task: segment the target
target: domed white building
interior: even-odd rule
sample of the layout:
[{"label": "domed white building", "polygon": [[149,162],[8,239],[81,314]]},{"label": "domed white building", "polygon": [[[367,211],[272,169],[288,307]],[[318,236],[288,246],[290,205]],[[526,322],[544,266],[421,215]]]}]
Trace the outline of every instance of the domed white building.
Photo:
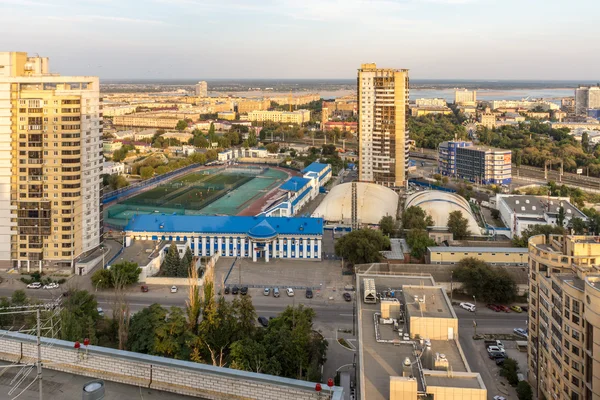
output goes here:
[{"label": "domed white building", "polygon": [[418,206],[431,216],[434,222],[434,226],[439,227],[447,227],[448,218],[451,212],[457,211],[461,211],[464,217],[468,222],[468,228],[472,234],[478,235],[481,234],[481,229],[478,224],[476,219],[471,210],[470,205],[466,199],[456,194],[434,190],[428,190],[415,193],[409,196],[405,203],[405,208],[413,206]]},{"label": "domed white building", "polygon": [[[357,197],[358,205],[357,212],[358,222],[362,224],[378,224],[382,217],[387,216],[396,216],[399,197],[397,193],[390,189],[373,183],[357,182]],[[333,187],[321,203],[313,213],[311,217],[318,217],[330,222],[335,222],[351,224],[352,196],[352,183],[345,183]]]}]

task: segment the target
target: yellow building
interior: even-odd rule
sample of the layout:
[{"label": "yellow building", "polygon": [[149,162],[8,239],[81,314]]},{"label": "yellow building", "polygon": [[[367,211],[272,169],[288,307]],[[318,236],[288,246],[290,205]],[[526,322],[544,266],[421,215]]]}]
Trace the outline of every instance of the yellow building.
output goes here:
[{"label": "yellow building", "polygon": [[49,59],[37,56],[31,58],[25,52],[0,52],[0,189],[4,194],[0,200],[0,264],[21,269],[74,268],[74,261],[99,246],[101,234],[100,191],[102,167],[102,105],[99,94],[99,81],[97,77],[83,76],[61,76],[49,73]]},{"label": "yellow building", "polygon": [[237,119],[237,115],[235,112],[229,111],[223,111],[218,113],[218,119],[227,120],[235,120]]},{"label": "yellow building", "polygon": [[237,112],[241,114],[245,114],[254,111],[262,111],[267,110],[271,107],[271,102],[269,99],[259,100],[242,99],[237,101]]},{"label": "yellow building", "polygon": [[179,121],[187,119],[194,121],[198,120],[200,116],[200,113],[192,111],[178,111],[176,112],[153,112],[137,113],[121,116],[117,116],[113,118],[113,123],[115,126],[136,127],[174,129]]},{"label": "yellow building", "polygon": [[528,250],[524,248],[496,247],[453,247],[441,246],[439,247],[428,247],[427,256],[428,263],[435,264],[458,264],[464,258],[472,257],[483,261],[492,265],[528,265]]},{"label": "yellow building", "polygon": [[548,240],[544,235],[531,237],[529,241],[530,274],[528,358],[529,362],[528,378],[539,398],[562,400],[600,400],[600,237],[551,235]]},{"label": "yellow building", "polygon": [[408,69],[380,69],[374,64],[362,64],[358,72],[358,112],[359,116],[358,135],[359,170],[358,179],[364,182],[371,182],[390,187],[401,187],[405,185],[407,180],[409,150],[408,145],[407,122],[409,110],[409,86]]},{"label": "yellow building", "polygon": [[495,128],[496,126],[496,115],[488,108],[486,108],[484,112],[481,115],[481,125],[489,129]]},{"label": "yellow building", "polygon": [[268,121],[284,123],[291,123],[300,124],[310,122],[311,113],[310,110],[298,110],[293,112],[279,111],[252,111],[248,113],[248,121]]},{"label": "yellow building", "polygon": [[449,115],[453,113],[451,109],[447,107],[422,106],[424,107],[410,107],[412,117],[418,117],[428,115]]},{"label": "yellow building", "polygon": [[106,153],[112,153],[117,150],[121,149],[123,145],[122,142],[118,141],[104,141],[103,144],[103,152]]}]

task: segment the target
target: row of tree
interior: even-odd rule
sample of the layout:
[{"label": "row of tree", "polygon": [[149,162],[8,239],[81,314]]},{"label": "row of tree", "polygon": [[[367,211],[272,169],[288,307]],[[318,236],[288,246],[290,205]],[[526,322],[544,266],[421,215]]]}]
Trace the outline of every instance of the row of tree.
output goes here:
[{"label": "row of tree", "polygon": [[184,254],[180,259],[178,250],[176,245],[172,243],[169,248],[167,253],[162,263],[161,264],[159,274],[166,277],[188,277],[193,259],[191,249],[187,246]]}]

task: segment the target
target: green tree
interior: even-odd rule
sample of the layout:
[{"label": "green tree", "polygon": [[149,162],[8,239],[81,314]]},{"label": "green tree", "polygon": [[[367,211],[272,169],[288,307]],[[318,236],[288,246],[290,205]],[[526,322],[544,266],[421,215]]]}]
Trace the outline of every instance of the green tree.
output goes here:
[{"label": "green tree", "polygon": [[207,139],[203,136],[202,135],[198,135],[193,138],[193,142],[192,142],[195,147],[203,148],[207,148],[209,147],[209,143]]},{"label": "green tree", "polygon": [[187,321],[183,310],[178,307],[171,307],[164,323],[157,326],[155,332],[154,351],[155,355],[171,357],[176,359],[189,360],[190,356],[190,350],[188,342],[193,339],[193,334],[189,331]]},{"label": "green tree", "polygon": [[122,175],[117,174],[114,174],[110,175],[106,175],[107,179],[106,180],[106,185],[107,185],[113,190],[119,189],[125,187],[129,185],[129,183],[126,178]]},{"label": "green tree", "polygon": [[278,153],[279,149],[279,144],[277,143],[270,143],[266,145],[266,148],[268,152],[273,154]]},{"label": "green tree", "polygon": [[532,388],[528,382],[526,381],[521,381],[517,384],[516,393],[517,391],[517,396],[519,400],[533,400],[533,392]]},{"label": "green tree", "polygon": [[181,261],[180,260],[178,252],[177,247],[173,242],[169,248],[167,254],[164,259],[161,265],[160,269],[161,275],[168,277],[177,277]]},{"label": "green tree", "polygon": [[505,269],[492,268],[482,261],[475,258],[462,258],[454,272],[454,278],[463,284],[463,290],[469,295],[481,300],[494,303],[506,303],[514,300],[517,293],[516,283]]},{"label": "green tree", "polygon": [[97,309],[98,305],[95,296],[84,290],[71,290],[69,296],[62,302],[63,308],[60,314],[61,324],[61,328],[60,333],[61,339],[71,341],[80,341],[84,338],[89,338],[92,344],[96,344],[96,323],[99,317]]},{"label": "green tree", "polygon": [[192,264],[193,256],[190,248],[186,246],[186,250],[183,257],[181,259],[177,274],[178,277],[188,277],[189,270]]},{"label": "green tree", "polygon": [[126,261],[124,261],[113,265],[108,269],[102,269],[98,270],[92,275],[91,280],[94,287],[99,287],[105,289],[114,288],[115,282],[119,282],[124,285],[129,285],[137,283],[138,281],[141,268],[139,268],[137,263]]},{"label": "green tree", "polygon": [[411,256],[421,260],[427,253],[427,248],[436,245],[435,240],[430,238],[427,231],[422,229],[412,229],[407,235],[407,243],[411,249]]},{"label": "green tree", "polygon": [[433,220],[421,207],[417,206],[410,206],[404,210],[401,220],[403,229],[425,229],[429,226],[433,226],[434,224]]},{"label": "green tree", "polygon": [[560,226],[556,225],[533,225],[523,230],[521,236],[515,235],[512,240],[513,245],[517,247],[528,247],[528,241],[530,237],[542,234],[546,235],[547,239],[551,234],[564,234],[564,228]]},{"label": "green tree", "polygon": [[580,218],[579,217],[575,217],[570,220],[570,224],[573,230],[576,235],[582,235],[584,234],[587,227],[585,222]]},{"label": "green tree", "polygon": [[582,148],[585,152],[589,152],[590,151],[589,138],[589,134],[586,132],[588,131],[584,131],[582,135],[581,142]]},{"label": "green tree", "polygon": [[253,131],[249,133],[247,141],[249,147],[254,147],[258,145],[258,140],[254,131]]},{"label": "green tree", "polygon": [[148,307],[133,315],[130,322],[129,331],[127,342],[127,349],[134,352],[149,354],[157,354],[154,349],[155,343],[155,332],[166,322],[167,310],[160,305],[155,303]]},{"label": "green tree", "polygon": [[462,212],[457,210],[450,213],[447,224],[449,230],[453,235],[455,239],[463,239],[472,234],[471,233],[468,228],[468,219],[464,218]]},{"label": "green tree", "polygon": [[256,312],[251,299],[250,294],[239,298],[235,298],[232,303],[232,311],[237,320],[237,326],[238,337],[242,338],[253,334],[255,330],[255,322],[257,318]]},{"label": "green tree", "polygon": [[259,373],[268,373],[273,368],[269,368],[268,350],[261,342],[249,337],[247,337],[234,342],[231,346],[231,368]]},{"label": "green tree", "polygon": [[559,208],[557,219],[557,225],[561,227],[565,226],[564,225],[565,219],[565,210],[563,206],[561,205]]},{"label": "green tree", "polygon": [[212,121],[209,128],[208,135],[209,137],[213,137],[215,134],[215,127],[213,122]]},{"label": "green tree", "polygon": [[392,216],[383,216],[379,222],[379,226],[382,233],[387,236],[390,237],[394,235],[397,229],[396,222]]},{"label": "green tree", "polygon": [[518,362],[511,358],[506,358],[502,367],[500,371],[500,375],[506,378],[511,386],[515,386],[519,383],[517,374],[519,370]]},{"label": "green tree", "polygon": [[184,120],[179,120],[176,125],[176,130],[177,130],[181,132],[187,128],[188,127],[188,123]]},{"label": "green tree", "polygon": [[336,241],[335,246],[336,255],[342,257],[349,262],[353,264],[371,263],[381,261],[381,256],[380,251],[388,249],[390,245],[389,238],[385,236],[379,231],[368,229],[360,229],[351,232]]},{"label": "green tree", "polygon": [[140,175],[142,179],[146,179],[151,178],[154,174],[154,168],[150,166],[145,166],[140,168]]},{"label": "green tree", "polygon": [[21,306],[26,305],[30,302],[29,301],[28,297],[24,290],[22,290],[18,289],[13,292],[11,296],[11,300],[10,302],[12,306]]},{"label": "green tree", "polygon": [[96,288],[107,289],[113,287],[112,275],[109,269],[100,269],[95,271],[91,277],[92,285]]}]

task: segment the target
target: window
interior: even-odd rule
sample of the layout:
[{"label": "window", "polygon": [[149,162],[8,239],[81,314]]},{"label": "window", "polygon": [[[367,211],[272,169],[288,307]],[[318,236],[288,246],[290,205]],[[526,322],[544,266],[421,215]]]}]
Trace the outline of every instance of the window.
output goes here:
[{"label": "window", "polygon": [[580,352],[579,347],[575,346],[572,346],[571,349],[572,353],[576,355],[577,356],[581,355],[580,354]]},{"label": "window", "polygon": [[578,341],[580,341],[580,333],[577,331],[573,330],[572,333],[572,338]]}]

